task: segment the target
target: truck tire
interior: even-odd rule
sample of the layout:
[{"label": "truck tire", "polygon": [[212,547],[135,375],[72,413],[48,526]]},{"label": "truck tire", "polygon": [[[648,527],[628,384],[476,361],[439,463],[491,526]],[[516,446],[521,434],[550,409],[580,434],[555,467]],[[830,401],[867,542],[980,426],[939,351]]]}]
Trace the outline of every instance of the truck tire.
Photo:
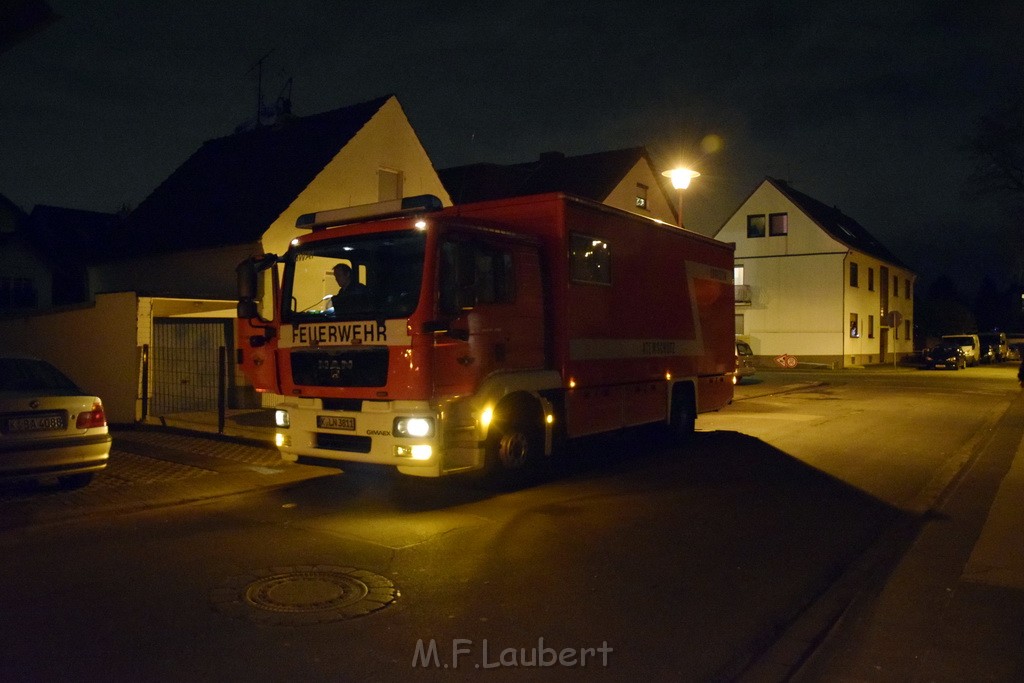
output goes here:
[{"label": "truck tire", "polygon": [[533,416],[534,410],[524,410],[522,405],[494,422],[490,429],[486,444],[485,478],[491,483],[505,485],[520,485],[526,483],[539,474],[543,460],[543,427],[539,417]]},{"label": "truck tire", "polygon": [[684,445],[691,441],[695,430],[696,411],[692,393],[680,386],[673,394],[671,406],[671,413],[668,427],[672,442],[677,445]]}]

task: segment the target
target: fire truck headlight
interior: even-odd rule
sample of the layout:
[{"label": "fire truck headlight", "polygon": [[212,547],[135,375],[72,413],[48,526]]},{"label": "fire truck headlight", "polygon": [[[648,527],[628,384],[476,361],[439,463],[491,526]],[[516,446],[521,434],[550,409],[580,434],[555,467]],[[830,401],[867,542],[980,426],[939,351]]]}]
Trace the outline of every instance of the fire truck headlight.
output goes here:
[{"label": "fire truck headlight", "polygon": [[395,457],[408,458],[414,460],[429,460],[432,456],[432,446],[428,444],[420,444],[411,446],[401,445],[395,446]]},{"label": "fire truck headlight", "polygon": [[433,436],[434,432],[434,420],[430,418],[408,417],[395,418],[393,432],[395,436],[404,437],[426,437]]},{"label": "fire truck headlight", "polygon": [[282,428],[286,428],[290,427],[290,420],[288,412],[284,410],[275,410],[275,422],[276,426]]}]

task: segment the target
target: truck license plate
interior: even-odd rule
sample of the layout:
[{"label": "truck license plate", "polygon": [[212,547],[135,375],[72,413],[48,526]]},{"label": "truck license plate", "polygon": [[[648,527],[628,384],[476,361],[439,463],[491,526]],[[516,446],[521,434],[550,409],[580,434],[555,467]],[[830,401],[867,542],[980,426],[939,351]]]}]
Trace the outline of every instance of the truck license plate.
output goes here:
[{"label": "truck license plate", "polygon": [[62,430],[66,429],[66,423],[64,415],[59,413],[51,413],[47,414],[8,418],[5,431],[9,433],[20,433],[29,432]]},{"label": "truck license plate", "polygon": [[317,418],[317,427],[325,429],[356,430],[355,418],[334,416],[319,415]]}]

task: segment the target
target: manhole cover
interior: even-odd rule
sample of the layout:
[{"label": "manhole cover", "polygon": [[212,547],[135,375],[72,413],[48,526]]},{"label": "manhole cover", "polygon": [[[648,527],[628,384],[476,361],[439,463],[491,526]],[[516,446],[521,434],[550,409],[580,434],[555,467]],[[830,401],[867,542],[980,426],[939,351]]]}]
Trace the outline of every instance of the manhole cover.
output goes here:
[{"label": "manhole cover", "polygon": [[259,623],[292,625],[329,622],[363,616],[387,607],[397,599],[399,592],[389,579],[365,570],[332,566],[301,566],[286,568],[278,567],[232,578],[223,585],[211,592],[211,601],[216,609],[231,616],[248,619]]}]

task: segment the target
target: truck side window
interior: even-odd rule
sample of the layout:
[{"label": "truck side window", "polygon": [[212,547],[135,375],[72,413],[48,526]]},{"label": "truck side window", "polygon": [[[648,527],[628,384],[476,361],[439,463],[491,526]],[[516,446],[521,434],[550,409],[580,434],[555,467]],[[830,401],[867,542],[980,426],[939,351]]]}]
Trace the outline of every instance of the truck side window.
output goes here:
[{"label": "truck side window", "polygon": [[439,301],[441,312],[455,314],[479,304],[508,303],[514,300],[515,292],[512,257],[510,252],[504,249],[484,244],[448,241],[441,246]]},{"label": "truck side window", "polygon": [[608,243],[598,238],[574,233],[570,235],[570,276],[573,281],[580,282],[602,284],[611,284],[611,257]]}]

